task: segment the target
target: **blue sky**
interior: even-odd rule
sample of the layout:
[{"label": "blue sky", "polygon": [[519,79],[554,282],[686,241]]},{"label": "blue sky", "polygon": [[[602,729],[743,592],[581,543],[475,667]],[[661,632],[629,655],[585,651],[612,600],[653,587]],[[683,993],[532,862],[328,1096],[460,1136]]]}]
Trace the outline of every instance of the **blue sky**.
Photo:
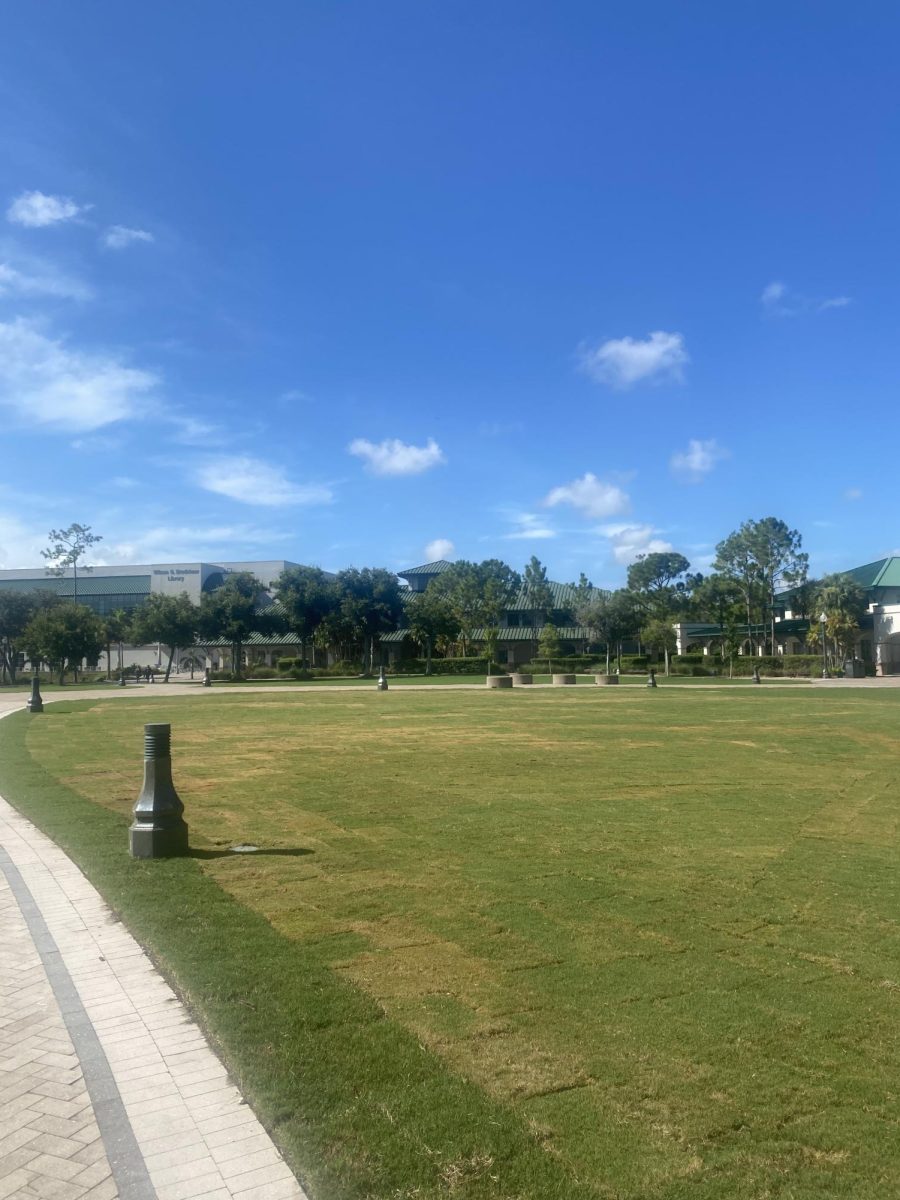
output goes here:
[{"label": "blue sky", "polygon": [[48,0],[7,10],[0,54],[0,566],[33,566],[50,528],[81,521],[105,537],[95,561],[284,557],[325,566],[411,566],[435,557],[501,557],[519,568],[535,552],[555,577],[618,586],[635,554],[672,545],[705,570],[716,543],[746,518],[777,515],[802,532],[816,572],[857,565],[900,548],[895,499],[900,281],[898,254],[900,84],[895,70],[900,12],[882,4],[534,3],[157,3]]}]

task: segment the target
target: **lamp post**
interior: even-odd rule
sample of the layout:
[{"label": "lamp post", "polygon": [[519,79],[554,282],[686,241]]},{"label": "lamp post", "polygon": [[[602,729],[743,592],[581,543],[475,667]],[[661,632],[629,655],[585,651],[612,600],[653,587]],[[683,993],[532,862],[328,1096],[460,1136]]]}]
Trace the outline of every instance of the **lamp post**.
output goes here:
[{"label": "lamp post", "polygon": [[828,678],[827,661],[826,626],[826,614],[823,613],[820,618],[821,625],[822,647],[822,658],[823,662],[822,677],[824,679]]},{"label": "lamp post", "polygon": [[122,687],[126,687],[124,671],[124,655],[123,644],[120,640],[118,647],[119,671],[119,677],[118,686]]}]

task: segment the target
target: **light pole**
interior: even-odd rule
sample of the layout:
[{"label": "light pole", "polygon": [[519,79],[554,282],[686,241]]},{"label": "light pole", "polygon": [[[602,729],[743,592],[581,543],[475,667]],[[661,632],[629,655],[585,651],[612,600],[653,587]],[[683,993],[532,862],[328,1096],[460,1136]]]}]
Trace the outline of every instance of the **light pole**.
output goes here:
[{"label": "light pole", "polygon": [[826,614],[823,613],[820,618],[821,626],[822,648],[822,658],[823,662],[822,677],[824,679],[828,678],[827,663],[826,623]]}]

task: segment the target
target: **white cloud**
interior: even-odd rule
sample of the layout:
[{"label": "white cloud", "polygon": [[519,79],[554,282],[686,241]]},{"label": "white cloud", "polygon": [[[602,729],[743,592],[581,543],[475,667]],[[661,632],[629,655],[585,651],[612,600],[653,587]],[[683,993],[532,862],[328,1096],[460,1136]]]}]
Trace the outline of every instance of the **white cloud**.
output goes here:
[{"label": "white cloud", "polygon": [[6,323],[0,321],[0,405],[12,410],[22,423],[75,432],[88,432],[140,414],[144,398],[158,383],[156,376],[147,371],[127,366],[110,354],[86,352],[69,348],[62,342],[46,336],[32,323],[20,318]]},{"label": "white cloud", "polygon": [[857,501],[863,498],[863,494],[862,490],[856,487],[849,487],[844,492],[844,498],[849,501]]},{"label": "white cloud", "polygon": [[764,288],[760,296],[760,301],[765,313],[771,316],[789,317],[847,307],[854,302],[851,297],[843,295],[827,298],[813,297],[797,292],[781,281],[773,281]]},{"label": "white cloud", "polygon": [[441,560],[450,560],[455,550],[455,545],[451,540],[444,538],[437,538],[427,544],[425,551],[426,560],[430,562]]},{"label": "white cloud", "polygon": [[245,554],[251,558],[258,557],[262,548],[292,539],[292,533],[243,523],[229,525],[193,526],[152,526],[137,532],[130,528],[128,538],[121,540],[112,539],[102,544],[102,555],[98,554],[93,560],[97,565],[160,561],[233,559]]},{"label": "white cloud", "polygon": [[45,264],[34,263],[20,267],[12,265],[9,261],[0,262],[0,296],[47,297],[66,299],[87,300],[92,294],[90,288],[79,281],[71,278]]},{"label": "white cloud", "polygon": [[715,439],[690,439],[686,450],[673,453],[670,462],[671,470],[686,482],[694,483],[699,482],[712,471],[717,462],[729,457],[730,452],[723,447],[719,446]]},{"label": "white cloud", "polygon": [[690,361],[682,334],[654,330],[643,340],[627,337],[608,340],[594,347],[581,347],[581,369],[597,382],[623,389],[642,381],[661,382],[668,380],[682,381],[683,369]]},{"label": "white cloud", "polygon": [[175,429],[173,440],[184,445],[197,445],[209,447],[220,443],[224,440],[221,428],[207,421],[174,411],[168,411],[162,414],[163,419]]},{"label": "white cloud", "polygon": [[0,513],[0,568],[7,569],[26,568],[42,562],[40,551],[47,546],[46,530],[39,532],[35,529],[30,529],[16,516]]},{"label": "white cloud", "polygon": [[283,469],[250,456],[222,456],[208,461],[200,467],[195,481],[206,490],[248,504],[273,507],[300,505],[319,505],[332,503],[334,496],[329,486],[315,484],[297,484],[287,478]]},{"label": "white cloud", "polygon": [[516,526],[514,530],[502,536],[506,540],[545,540],[557,537],[556,530],[546,525],[544,520],[533,513],[522,512],[510,514],[510,518]]},{"label": "white cloud", "polygon": [[628,566],[642,554],[664,552],[673,550],[672,544],[656,536],[660,532],[649,525],[613,524],[599,527],[597,532],[609,539],[613,556],[617,563]]},{"label": "white cloud", "polygon": [[154,237],[149,231],[131,228],[120,225],[114,225],[105,231],[101,239],[103,245],[111,249],[122,249],[135,242],[153,243]]},{"label": "white cloud", "polygon": [[586,516],[593,519],[600,519],[625,513],[630,508],[630,501],[627,493],[614,484],[600,480],[590,472],[568,484],[554,488],[543,501],[546,506],[551,507],[561,504],[569,504]]},{"label": "white cloud", "polygon": [[443,453],[434,439],[429,438],[426,445],[421,447],[406,444],[397,439],[388,439],[376,444],[364,439],[356,438],[348,447],[349,454],[365,459],[367,468],[371,473],[382,476],[393,476],[419,474],[446,461]]},{"label": "white cloud", "polygon": [[851,297],[841,295],[832,298],[823,300],[819,302],[818,307],[819,311],[822,311],[835,308],[842,308],[854,303]]},{"label": "white cloud", "polygon": [[70,198],[45,194],[39,191],[31,191],[22,193],[11,202],[7,210],[7,221],[27,227],[42,227],[73,219],[85,209]]},{"label": "white cloud", "polygon": [[764,306],[772,306],[776,305],[785,297],[787,290],[786,285],[780,281],[773,281],[764,288],[760,298],[761,302]]}]

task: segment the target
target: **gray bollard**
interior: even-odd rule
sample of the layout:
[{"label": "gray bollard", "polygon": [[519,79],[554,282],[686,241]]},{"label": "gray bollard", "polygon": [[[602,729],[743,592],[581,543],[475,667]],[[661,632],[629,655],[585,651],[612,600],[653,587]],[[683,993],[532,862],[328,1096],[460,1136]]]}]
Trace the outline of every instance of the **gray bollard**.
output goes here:
[{"label": "gray bollard", "polygon": [[188,827],[182,816],[184,808],[172,782],[170,747],[171,726],[167,724],[145,724],[144,729],[144,741],[145,747],[143,788],[134,807],[134,820],[129,830],[129,848],[133,858],[156,858],[183,855],[188,852]]},{"label": "gray bollard", "polygon": [[42,713],[44,709],[42,697],[40,691],[38,675],[34,675],[32,678],[31,694],[26,704],[31,713]]},{"label": "gray bollard", "polygon": [[378,690],[384,691],[388,690],[388,682],[385,673],[385,669],[383,665],[380,670],[380,674],[377,683]]},{"label": "gray bollard", "polygon": [[206,667],[204,673],[203,687],[211,687],[211,669],[208,667]]},{"label": "gray bollard", "polygon": [[761,682],[760,676],[759,672],[758,667],[754,667],[752,676],[752,680],[754,684],[760,684]]},{"label": "gray bollard", "polygon": [[658,686],[656,679],[656,672],[654,668],[650,668],[647,684],[646,686],[649,688],[657,688]]}]

